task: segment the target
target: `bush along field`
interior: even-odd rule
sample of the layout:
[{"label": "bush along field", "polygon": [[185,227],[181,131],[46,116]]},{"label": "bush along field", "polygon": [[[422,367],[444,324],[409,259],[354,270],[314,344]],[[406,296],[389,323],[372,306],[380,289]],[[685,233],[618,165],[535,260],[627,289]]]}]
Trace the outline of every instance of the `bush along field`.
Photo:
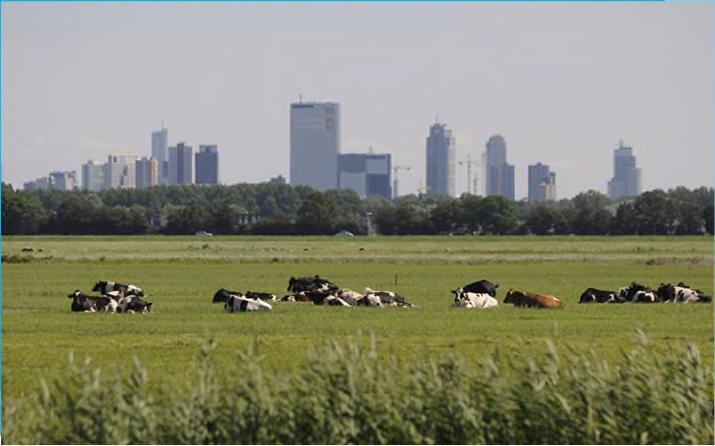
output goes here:
[{"label": "bush along field", "polygon": [[547,340],[545,353],[517,358],[508,354],[493,353],[474,363],[457,354],[406,363],[392,354],[380,359],[374,341],[325,342],[312,350],[304,367],[290,374],[270,372],[261,363],[260,345],[256,342],[235,356],[232,367],[218,369],[212,359],[213,339],[205,340],[182,384],[149,389],[147,382],[161,379],[161,375],[150,375],[137,360],[128,376],[105,377],[88,359],[81,361],[71,355],[66,372],[42,382],[41,389],[19,404],[5,404],[3,424],[6,442],[17,444],[295,444],[634,444],[713,444],[713,400],[711,366],[702,362],[697,346],[683,343],[663,351],[654,348],[641,331],[632,345],[623,351],[619,361],[607,361],[592,352],[576,352]]},{"label": "bush along field", "polygon": [[[3,439],[11,443],[95,442],[184,443],[226,442],[333,443],[351,442],[564,443],[712,442],[712,432],[703,426],[705,405],[712,422],[713,304],[578,304],[580,294],[589,286],[610,291],[634,281],[652,286],[682,281],[713,295],[713,237],[51,237],[3,237],[2,292]],[[365,287],[395,291],[420,308],[325,307],[304,303],[275,302],[271,312],[230,314],[210,300],[218,288],[285,294],[289,277],[317,275],[359,292]],[[131,283],[145,289],[154,305],[150,314],[71,313],[68,295],[77,289],[88,294],[97,279]],[[454,288],[484,278],[498,283],[498,308],[482,310],[451,309]],[[567,304],[563,310],[521,309],[502,303],[509,287],[557,296]],[[635,329],[647,333],[648,343],[633,346]],[[372,338],[354,342],[356,332]],[[215,348],[206,346],[206,336],[215,340]],[[77,360],[66,366],[71,353]],[[560,353],[554,357],[552,341]]]}]

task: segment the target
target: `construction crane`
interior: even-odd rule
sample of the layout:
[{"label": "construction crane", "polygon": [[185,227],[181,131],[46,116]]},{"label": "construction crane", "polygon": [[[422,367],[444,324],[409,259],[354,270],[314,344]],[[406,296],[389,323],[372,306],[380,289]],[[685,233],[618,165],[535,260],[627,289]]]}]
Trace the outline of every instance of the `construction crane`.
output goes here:
[{"label": "construction crane", "polygon": [[477,179],[476,174],[473,183],[472,180],[472,165],[477,166],[479,163],[475,160],[471,160],[470,155],[467,155],[467,159],[463,161],[459,161],[459,165],[466,165],[467,175],[467,194],[472,194],[477,195]]},{"label": "construction crane", "polygon": [[399,197],[398,196],[398,172],[401,170],[409,171],[411,168],[408,166],[397,165],[393,165],[392,169],[394,173],[393,186],[392,194],[393,198]]}]

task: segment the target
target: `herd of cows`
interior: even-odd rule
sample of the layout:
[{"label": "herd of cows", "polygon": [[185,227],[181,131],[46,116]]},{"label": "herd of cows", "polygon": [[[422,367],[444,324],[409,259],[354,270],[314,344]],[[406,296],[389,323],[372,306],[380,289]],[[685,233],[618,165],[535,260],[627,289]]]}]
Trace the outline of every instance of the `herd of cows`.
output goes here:
[{"label": "herd of cows", "polygon": [[[382,307],[386,306],[417,307],[406,301],[404,297],[392,291],[381,291],[365,288],[362,293],[339,287],[330,281],[316,275],[312,277],[290,278],[287,289],[290,293],[279,299],[273,293],[249,291],[244,292],[219,289],[213,296],[212,303],[223,303],[226,312],[272,311],[272,305],[268,302],[311,302],[316,305]],[[580,296],[579,303],[655,303],[680,302],[684,303],[711,302],[712,298],[700,290],[694,289],[681,282],[676,285],[662,284],[656,289],[633,282],[628,286],[612,291],[588,288]],[[71,312],[149,313],[153,304],[145,300],[144,290],[134,285],[98,280],[91,291],[102,294],[98,296],[86,295],[77,290],[68,296],[72,299]],[[460,308],[485,309],[498,307],[496,296],[498,285],[484,279],[453,290],[454,298],[452,306]],[[565,307],[564,302],[555,296],[511,289],[506,294],[503,302],[517,307],[561,309]]]}]

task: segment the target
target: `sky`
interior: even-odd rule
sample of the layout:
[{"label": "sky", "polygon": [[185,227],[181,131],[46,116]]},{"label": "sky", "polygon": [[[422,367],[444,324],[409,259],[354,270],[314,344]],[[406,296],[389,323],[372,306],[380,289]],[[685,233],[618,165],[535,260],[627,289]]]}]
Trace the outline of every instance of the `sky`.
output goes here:
[{"label": "sky", "polygon": [[[555,170],[558,198],[566,198],[591,188],[605,193],[613,171],[613,151],[620,140],[631,146],[642,170],[642,189],[713,186],[715,5],[704,3],[370,3],[45,3],[2,3],[2,178],[15,186],[57,170],[78,170],[88,158],[104,162],[109,153],[149,156],[151,131],[167,126],[170,143],[219,144],[221,183],[260,182],[289,171],[289,105],[302,95],[304,101],[333,101],[341,104],[341,152],[389,152],[395,164],[411,167],[399,173],[400,193],[416,192],[425,180],[425,138],[437,118],[454,131],[458,160],[480,160],[489,136],[500,133],[506,140],[508,161],[515,165],[516,199],[526,197],[528,165],[541,162]],[[457,166],[457,193],[466,191],[466,165]],[[478,170],[479,192],[483,192],[483,174]]]}]

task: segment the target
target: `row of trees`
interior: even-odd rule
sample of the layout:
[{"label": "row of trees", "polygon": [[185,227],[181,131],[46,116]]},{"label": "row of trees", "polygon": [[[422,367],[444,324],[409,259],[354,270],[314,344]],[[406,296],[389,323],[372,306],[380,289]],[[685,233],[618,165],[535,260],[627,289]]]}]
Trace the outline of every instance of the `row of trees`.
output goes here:
[{"label": "row of trees", "polygon": [[144,189],[109,190],[100,192],[43,190],[28,192],[14,190],[11,185],[2,184],[2,234],[192,234],[200,229],[219,234],[332,234],[343,229],[360,235],[373,231],[383,234],[620,234],[688,234],[713,233],[713,189],[703,187],[692,190],[680,187],[666,191],[658,190],[646,192],[632,200],[613,204],[602,194],[591,190],[554,203],[537,204],[510,201],[500,197],[482,197],[467,195],[457,198],[408,195],[391,201],[378,197],[359,198],[352,190],[332,190],[321,193],[306,187],[263,183],[226,186],[162,186]]}]

